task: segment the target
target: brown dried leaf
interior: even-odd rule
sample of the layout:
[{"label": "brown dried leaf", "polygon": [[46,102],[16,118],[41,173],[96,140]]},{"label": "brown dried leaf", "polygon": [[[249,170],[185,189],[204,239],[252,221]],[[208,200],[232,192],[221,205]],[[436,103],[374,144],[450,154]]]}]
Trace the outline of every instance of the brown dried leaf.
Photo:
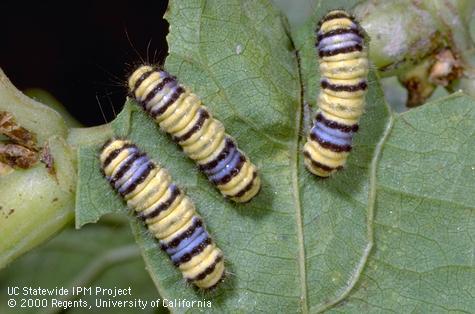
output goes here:
[{"label": "brown dried leaf", "polygon": [[457,55],[454,54],[449,48],[445,48],[438,53],[435,57],[435,61],[430,70],[429,80],[434,83],[438,85],[445,86],[449,85],[452,81],[461,77],[463,73],[462,65]]},{"label": "brown dried leaf", "polygon": [[38,153],[26,147],[16,144],[0,144],[0,161],[12,167],[19,167],[25,169],[29,168],[35,164],[38,160]]},{"label": "brown dried leaf", "polygon": [[431,96],[437,86],[429,80],[428,75],[429,70],[431,65],[431,59],[426,59],[418,65],[406,72],[398,76],[400,82],[406,89],[408,93],[408,98],[406,104],[407,107],[410,108],[416,107],[421,105]]},{"label": "brown dried leaf", "polygon": [[20,144],[31,149],[36,150],[36,143],[37,143],[35,134],[20,126],[16,121],[12,114],[6,111],[0,111],[0,133],[8,137],[15,143]]}]

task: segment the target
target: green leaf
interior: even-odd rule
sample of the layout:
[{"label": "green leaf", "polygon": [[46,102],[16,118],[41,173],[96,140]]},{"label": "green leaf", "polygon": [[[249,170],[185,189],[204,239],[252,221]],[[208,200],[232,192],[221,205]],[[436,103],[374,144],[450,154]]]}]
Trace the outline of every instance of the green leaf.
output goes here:
[{"label": "green leaf", "polygon": [[[196,291],[186,283],[142,225],[132,220],[133,229],[149,272],[162,298],[212,301],[212,312],[314,312],[330,309],[345,312],[380,311],[384,309],[403,312],[449,309],[469,311],[475,307],[473,292],[475,277],[473,262],[475,186],[474,100],[466,96],[456,95],[401,115],[390,113],[375,74],[370,75],[366,109],[346,169],[327,180],[317,179],[304,169],[301,150],[311,119],[310,107],[314,109],[318,85],[317,59],[313,48],[315,20],[295,32],[289,32],[281,15],[266,1],[171,1],[166,17],[170,24],[169,54],[164,67],[197,93],[259,168],[263,181],[262,192],[249,204],[235,204],[225,200],[169,138],[130,99],[113,124],[116,135],[129,137],[154,159],[170,170],[175,182],[184,187],[204,218],[210,232],[225,254],[228,275],[222,286],[210,294]],[[76,222],[78,226],[95,221],[106,212],[128,212],[100,174],[97,147],[81,148]],[[325,13],[328,7],[343,7],[341,1],[317,5],[317,18]]]},{"label": "green leaf", "polygon": [[475,288],[475,271],[473,258],[475,227],[475,198],[473,193],[475,185],[475,104],[474,99],[461,94],[455,94],[440,101],[397,116],[390,134],[383,148],[377,172],[375,190],[377,194],[374,219],[371,225],[375,239],[375,247],[356,288],[339,311],[348,312],[379,312],[383,309],[401,312],[471,312],[475,307],[473,292]]}]

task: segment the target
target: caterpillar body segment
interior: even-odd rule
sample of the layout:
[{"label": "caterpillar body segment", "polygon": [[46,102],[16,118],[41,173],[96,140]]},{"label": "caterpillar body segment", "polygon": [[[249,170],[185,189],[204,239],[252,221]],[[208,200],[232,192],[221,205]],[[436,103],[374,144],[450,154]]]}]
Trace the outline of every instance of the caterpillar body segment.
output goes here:
[{"label": "caterpillar body segment", "polygon": [[128,82],[130,94],[141,106],[159,125],[161,129],[170,134],[188,156],[196,162],[199,168],[220,191],[223,195],[236,202],[248,202],[260,191],[261,181],[256,167],[237,146],[236,142],[226,133],[223,124],[214,118],[198,97],[187,88],[178,83],[177,79],[166,72],[150,66],[144,65],[136,69],[129,78]]},{"label": "caterpillar body segment", "polygon": [[358,122],[364,110],[364,102],[367,86],[368,62],[365,40],[359,25],[349,14],[342,10],[332,10],[320,21],[317,33],[317,48],[319,56],[319,64],[321,76],[320,84],[321,88],[317,100],[319,107],[311,130],[304,146],[304,162],[308,170],[319,177],[327,177],[344,166],[352,146],[353,135],[358,131]]},{"label": "caterpillar body segment", "polygon": [[101,167],[105,177],[111,185],[122,197],[129,207],[133,209],[138,217],[144,221],[149,231],[158,239],[160,246],[169,256],[173,264],[181,270],[185,278],[198,287],[204,289],[210,289],[216,286],[225,276],[223,254],[211,238],[201,218],[196,211],[193,202],[172,181],[171,177],[166,169],[156,164],[134,144],[127,140],[113,139],[105,144],[100,155]]}]

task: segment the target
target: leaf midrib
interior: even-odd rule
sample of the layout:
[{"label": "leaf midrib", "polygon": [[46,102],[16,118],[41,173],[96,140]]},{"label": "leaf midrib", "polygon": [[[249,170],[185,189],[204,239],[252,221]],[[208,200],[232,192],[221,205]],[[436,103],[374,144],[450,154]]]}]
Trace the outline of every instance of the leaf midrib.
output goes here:
[{"label": "leaf midrib", "polygon": [[[299,90],[299,98],[298,107],[296,111],[295,121],[294,134],[290,149],[290,158],[291,176],[293,197],[294,199],[296,211],[297,234],[298,244],[298,259],[301,293],[301,309],[304,314],[308,313],[308,299],[307,284],[305,247],[303,223],[302,209],[301,204],[299,184],[299,167],[300,147],[302,119],[302,111],[304,98],[303,95],[304,91],[300,63],[299,51],[295,50],[295,55],[297,66],[300,92]],[[296,49],[292,38],[288,32],[287,34],[293,49]]]}]

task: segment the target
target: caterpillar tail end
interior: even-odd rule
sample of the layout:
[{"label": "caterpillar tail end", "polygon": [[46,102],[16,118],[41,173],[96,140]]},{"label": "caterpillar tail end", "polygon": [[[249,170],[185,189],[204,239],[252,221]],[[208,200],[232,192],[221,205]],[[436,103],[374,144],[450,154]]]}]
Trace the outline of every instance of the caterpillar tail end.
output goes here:
[{"label": "caterpillar tail end", "polygon": [[239,196],[229,197],[229,199],[237,203],[246,203],[250,201],[260,192],[261,186],[261,180],[259,176],[255,176],[257,177],[250,183],[252,184],[249,190],[245,192],[242,196]]},{"label": "caterpillar tail end", "polygon": [[257,170],[256,166],[249,161],[245,156],[244,158],[244,165],[240,169],[237,175],[233,177],[231,180],[223,184],[218,184],[217,186],[223,196],[237,203],[244,203],[248,202],[258,194],[261,188],[261,180]]},{"label": "caterpillar tail end", "polygon": [[335,159],[330,159],[326,156],[322,155],[320,150],[315,149],[310,140],[304,145],[303,155],[304,153],[304,163],[307,169],[313,174],[319,177],[323,178],[327,178],[337,171],[341,170],[346,162],[346,155],[337,156],[336,154]]},{"label": "caterpillar tail end", "polygon": [[208,276],[201,280],[194,280],[190,282],[200,289],[208,291],[212,291],[213,290],[224,280],[225,274],[225,269],[224,262],[222,259],[220,262],[216,264],[213,272],[208,275]]},{"label": "caterpillar tail end", "polygon": [[304,162],[306,169],[315,175],[321,178],[327,178],[333,174],[337,170],[330,170],[332,171],[324,170],[321,168],[314,165],[313,164],[313,160],[312,160],[309,158],[305,157]]}]

